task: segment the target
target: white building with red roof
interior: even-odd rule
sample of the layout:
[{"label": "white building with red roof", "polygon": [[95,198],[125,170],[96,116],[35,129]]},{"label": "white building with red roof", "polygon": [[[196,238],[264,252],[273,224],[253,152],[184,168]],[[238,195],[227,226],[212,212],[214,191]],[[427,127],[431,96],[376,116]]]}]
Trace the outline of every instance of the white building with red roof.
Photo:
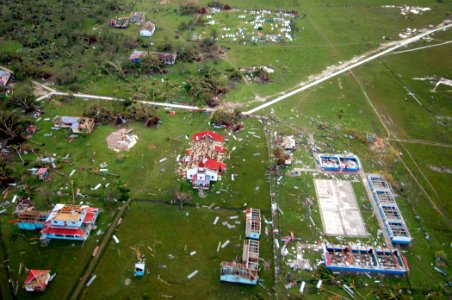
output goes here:
[{"label": "white building with red roof", "polygon": [[182,159],[186,166],[184,173],[185,177],[192,182],[193,188],[198,189],[209,189],[211,183],[221,179],[221,173],[225,171],[227,167],[223,160],[225,159],[227,151],[223,144],[223,137],[215,132],[209,131],[205,131],[194,134],[192,137],[191,148],[186,150],[186,156]]},{"label": "white building with red roof", "polygon": [[24,286],[23,286],[27,292],[44,292],[46,289],[47,285],[50,280],[50,270],[30,270],[24,282]]},{"label": "white building with red roof", "polygon": [[42,238],[49,239],[83,240],[87,239],[96,221],[99,212],[98,208],[93,208],[86,206],[59,204],[57,203],[47,218],[43,228],[41,231]]}]

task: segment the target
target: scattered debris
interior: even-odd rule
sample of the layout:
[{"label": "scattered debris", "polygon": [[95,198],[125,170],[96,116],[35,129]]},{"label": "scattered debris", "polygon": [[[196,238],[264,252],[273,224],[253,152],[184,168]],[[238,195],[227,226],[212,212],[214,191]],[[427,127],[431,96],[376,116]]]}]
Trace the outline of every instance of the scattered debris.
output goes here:
[{"label": "scattered debris", "polygon": [[86,286],[89,287],[96,278],[98,276],[94,275],[93,275],[87,283]]},{"label": "scattered debris", "polygon": [[113,235],[112,237],[117,245],[118,243],[119,245],[119,239],[115,236],[117,235]]},{"label": "scattered debris", "polygon": [[193,278],[194,276],[198,274],[198,270],[196,270],[194,271],[187,276],[187,277],[189,280]]},{"label": "scattered debris", "polygon": [[127,151],[134,147],[138,140],[138,136],[131,134],[131,129],[122,128],[112,133],[107,137],[106,141],[109,149],[111,149],[116,152]]}]

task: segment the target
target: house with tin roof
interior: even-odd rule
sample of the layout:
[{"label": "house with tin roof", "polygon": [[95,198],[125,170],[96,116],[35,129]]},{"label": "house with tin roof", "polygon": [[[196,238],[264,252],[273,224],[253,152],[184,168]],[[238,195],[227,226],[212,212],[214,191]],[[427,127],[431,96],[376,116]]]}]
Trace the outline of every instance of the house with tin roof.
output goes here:
[{"label": "house with tin roof", "polygon": [[30,270],[25,280],[23,285],[24,289],[28,292],[44,292],[49,282],[51,277],[50,274],[50,270]]},{"label": "house with tin roof", "polygon": [[85,206],[76,205],[56,204],[48,216],[41,231],[42,239],[55,239],[78,240],[86,240],[89,236],[98,216],[99,210],[98,208],[94,208],[84,205]]}]

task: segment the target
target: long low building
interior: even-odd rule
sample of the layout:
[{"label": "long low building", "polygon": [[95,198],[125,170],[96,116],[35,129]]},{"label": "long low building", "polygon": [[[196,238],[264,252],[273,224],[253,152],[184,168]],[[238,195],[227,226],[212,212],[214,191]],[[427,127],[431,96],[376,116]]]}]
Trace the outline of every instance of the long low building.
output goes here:
[{"label": "long low building", "polygon": [[390,185],[381,174],[370,174],[367,176],[368,184],[373,196],[373,200],[378,209],[380,215],[382,219],[387,233],[392,242],[392,243],[406,245],[411,243],[412,239],[405,222],[395,200],[394,194]]},{"label": "long low building", "polygon": [[338,172],[358,172],[361,168],[361,164],[359,159],[356,155],[350,154],[326,154],[318,153],[314,155],[317,162],[321,170],[325,171]]},{"label": "long low building", "polygon": [[406,259],[398,250],[394,250],[377,248],[358,247],[339,245],[324,245],[323,246],[325,264],[327,269],[332,271],[353,272],[389,274],[390,275],[404,275],[408,273],[409,269]]},{"label": "long low building", "polygon": [[259,254],[259,241],[250,239],[244,240],[242,259],[242,263],[230,262],[223,262],[221,265],[220,280],[225,282],[246,284],[251,285],[256,285],[258,280]]}]

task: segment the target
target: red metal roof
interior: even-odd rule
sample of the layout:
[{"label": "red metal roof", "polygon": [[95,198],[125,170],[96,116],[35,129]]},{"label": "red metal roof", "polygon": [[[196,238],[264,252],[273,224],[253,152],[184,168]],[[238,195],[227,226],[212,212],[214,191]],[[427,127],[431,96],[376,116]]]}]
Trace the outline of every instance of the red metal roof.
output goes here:
[{"label": "red metal roof", "polygon": [[47,282],[43,279],[49,272],[50,274],[50,270],[30,270],[25,280],[24,285],[27,285],[33,283],[34,287],[35,285],[35,291],[38,286],[40,290],[44,291],[46,287]]},{"label": "red metal roof", "polygon": [[222,147],[217,145],[215,145],[214,150],[218,152],[224,153],[227,152],[227,148]]},{"label": "red metal roof", "polygon": [[45,174],[46,173],[48,169],[46,168],[39,168],[37,173],[38,175]]},{"label": "red metal roof", "polygon": [[192,140],[197,140],[201,139],[205,136],[207,135],[211,137],[215,140],[221,142],[223,141],[223,137],[220,135],[211,131],[207,130],[207,131],[200,132],[193,135]]},{"label": "red metal roof", "polygon": [[226,164],[223,163],[218,161],[212,160],[209,159],[205,164],[205,168],[213,170],[223,171],[226,170]]},{"label": "red metal roof", "polygon": [[85,232],[82,229],[78,228],[71,229],[69,228],[62,228],[50,227],[46,227],[40,231],[42,232],[40,233],[46,234],[50,234],[69,235],[73,235],[82,237],[85,236]]},{"label": "red metal roof", "polygon": [[83,222],[84,223],[92,224],[94,219],[95,219],[97,212],[97,208],[87,208],[87,211],[84,219]]}]

